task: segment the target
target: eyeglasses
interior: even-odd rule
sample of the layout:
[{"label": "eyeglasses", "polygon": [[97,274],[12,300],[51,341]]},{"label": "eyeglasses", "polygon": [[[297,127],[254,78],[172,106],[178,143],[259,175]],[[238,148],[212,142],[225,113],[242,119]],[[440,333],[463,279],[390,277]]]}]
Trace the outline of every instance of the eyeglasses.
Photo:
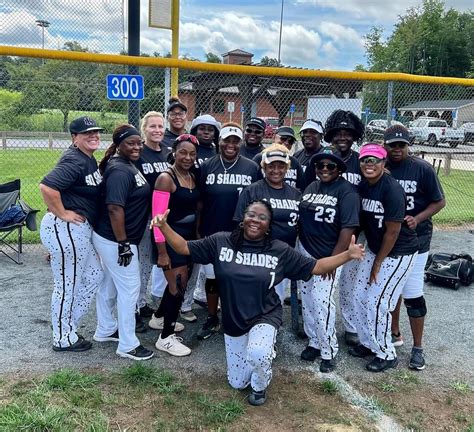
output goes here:
[{"label": "eyeglasses", "polygon": [[386,144],[388,147],[392,149],[397,148],[404,148],[409,144],[402,142],[391,142],[393,143],[388,143]]},{"label": "eyeglasses", "polygon": [[244,131],[248,134],[253,134],[258,135],[263,134],[263,130],[259,129],[254,129],[248,128]]},{"label": "eyeglasses", "polygon": [[381,163],[384,159],[381,159],[377,157],[371,156],[367,156],[360,159],[360,163],[365,164],[377,164]]},{"label": "eyeglasses", "polygon": [[328,171],[333,171],[337,169],[338,167],[339,166],[335,163],[329,162],[331,163],[317,162],[316,164],[316,168],[319,170],[324,170],[322,169],[327,168]]},{"label": "eyeglasses", "polygon": [[198,140],[194,135],[190,134],[182,134],[176,138],[175,142],[181,142],[188,141],[195,145],[199,145],[199,141]]},{"label": "eyeglasses", "polygon": [[265,214],[261,214],[263,213],[258,214],[252,211],[246,211],[244,215],[246,218],[256,220],[258,219],[260,221],[265,222],[270,220],[270,217]]},{"label": "eyeglasses", "polygon": [[181,111],[177,112],[170,112],[168,115],[168,117],[173,118],[182,118],[186,117],[186,113],[187,114],[185,111]]}]

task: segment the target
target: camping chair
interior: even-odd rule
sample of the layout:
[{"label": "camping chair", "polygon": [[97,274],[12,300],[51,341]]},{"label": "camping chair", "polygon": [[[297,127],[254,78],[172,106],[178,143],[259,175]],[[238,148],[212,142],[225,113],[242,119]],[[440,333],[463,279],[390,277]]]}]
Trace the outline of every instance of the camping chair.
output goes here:
[{"label": "camping chair", "polygon": [[[7,210],[13,205],[19,204],[25,214],[25,218],[20,222],[7,224],[6,226],[0,226],[0,252],[18,264],[22,264],[20,256],[23,246],[23,228],[25,227],[32,231],[37,231],[36,215],[39,210],[32,210],[20,197],[20,191],[21,185],[20,178],[16,180],[0,185],[0,214]],[[17,230],[17,237],[14,241],[11,236]]]}]

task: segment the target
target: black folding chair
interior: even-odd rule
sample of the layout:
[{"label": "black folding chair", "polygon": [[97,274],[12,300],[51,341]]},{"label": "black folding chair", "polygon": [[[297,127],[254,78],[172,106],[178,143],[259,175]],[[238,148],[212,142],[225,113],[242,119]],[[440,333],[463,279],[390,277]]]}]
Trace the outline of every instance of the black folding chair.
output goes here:
[{"label": "black folding chair", "polygon": [[[35,210],[31,208],[21,199],[20,194],[21,185],[20,178],[16,180],[0,185],[0,214],[10,209],[12,205],[19,205],[25,214],[25,218],[20,222],[14,223],[10,223],[4,226],[0,226],[0,252],[18,264],[22,264],[20,255],[23,248],[23,228],[25,227],[31,231],[37,231],[36,216],[39,210]],[[12,239],[16,231],[16,239]]]}]

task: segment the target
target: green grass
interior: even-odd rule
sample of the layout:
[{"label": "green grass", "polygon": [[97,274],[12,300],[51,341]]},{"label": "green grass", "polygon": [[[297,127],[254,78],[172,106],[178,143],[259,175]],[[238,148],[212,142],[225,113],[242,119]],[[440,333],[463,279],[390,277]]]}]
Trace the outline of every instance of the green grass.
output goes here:
[{"label": "green grass", "polygon": [[458,393],[462,394],[466,394],[470,392],[471,390],[469,384],[465,382],[461,381],[455,381],[451,383],[451,388],[457,392]]},{"label": "green grass", "polygon": [[338,391],[337,385],[334,381],[330,380],[323,380],[320,385],[321,386],[321,390],[325,393],[330,394],[332,395],[337,393]]}]

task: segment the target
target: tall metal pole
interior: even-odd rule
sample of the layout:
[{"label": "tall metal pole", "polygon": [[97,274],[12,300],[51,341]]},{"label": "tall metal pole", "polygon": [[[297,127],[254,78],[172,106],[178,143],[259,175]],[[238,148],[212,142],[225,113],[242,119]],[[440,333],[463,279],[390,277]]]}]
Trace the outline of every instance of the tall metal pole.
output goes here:
[{"label": "tall metal pole", "polygon": [[[140,1],[128,0],[128,55],[133,56],[140,56]],[[140,111],[139,100],[131,100],[128,104],[128,122],[137,128],[139,127]],[[139,70],[138,66],[129,66],[128,69],[130,75],[139,75]]]},{"label": "tall metal pole", "polygon": [[[50,26],[50,22],[49,22],[45,20],[36,20],[37,27],[38,26],[42,28],[42,47],[43,51],[45,47],[45,28],[47,28]],[[44,57],[42,60],[42,64],[44,64]]]},{"label": "tall metal pole", "polygon": [[391,125],[392,117],[392,113],[393,93],[393,81],[389,81],[388,83],[387,96],[387,103],[386,112],[387,126],[390,127]]},{"label": "tall metal pole", "polygon": [[[178,59],[179,55],[179,25],[180,5],[179,0],[172,0],[172,58]],[[179,71],[176,67],[171,70],[171,96],[178,96],[178,75]]]},{"label": "tall metal pole", "polygon": [[280,26],[279,38],[278,53],[278,64],[280,65],[281,56],[281,52],[282,34],[283,18],[284,4],[284,0],[282,0],[281,3],[281,7]]}]

